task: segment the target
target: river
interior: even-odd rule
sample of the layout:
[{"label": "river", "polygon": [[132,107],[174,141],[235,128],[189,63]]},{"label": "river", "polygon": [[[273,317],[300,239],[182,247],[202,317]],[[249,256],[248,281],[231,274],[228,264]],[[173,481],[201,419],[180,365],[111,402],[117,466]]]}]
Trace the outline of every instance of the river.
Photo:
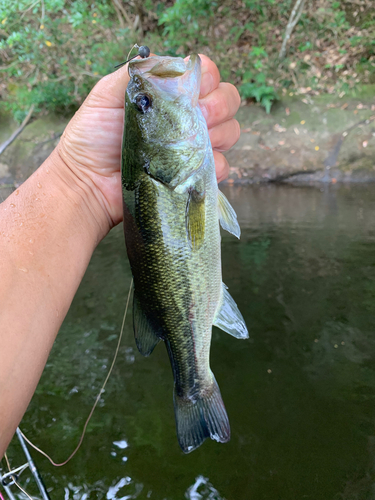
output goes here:
[{"label": "river", "polygon": [[[127,317],[124,334],[115,368],[89,426],[83,445],[74,459],[66,467],[54,468],[35,451],[33,456],[53,499],[226,500],[356,500],[374,499],[375,490],[375,185],[303,187],[267,185],[261,186],[225,187],[225,192],[238,214],[242,235],[240,241],[223,232],[223,278],[244,316],[250,332],[250,340],[237,340],[214,327],[211,355],[212,368],[219,383],[231,423],[232,439],[227,445],[208,440],[197,450],[186,456],[180,450],[176,439],[172,395],[172,373],[164,345],[159,345],[148,359],[137,353],[133,337],[131,313]],[[57,461],[64,461],[77,444],[84,423],[107,372],[115,350],[131,278],[124,246],[122,227],[117,227],[98,247],[61,329],[36,393],[20,426],[27,436]],[[23,463],[22,451],[14,440],[8,453],[14,467]],[[30,493],[35,493],[33,484],[24,481],[20,480]]]}]

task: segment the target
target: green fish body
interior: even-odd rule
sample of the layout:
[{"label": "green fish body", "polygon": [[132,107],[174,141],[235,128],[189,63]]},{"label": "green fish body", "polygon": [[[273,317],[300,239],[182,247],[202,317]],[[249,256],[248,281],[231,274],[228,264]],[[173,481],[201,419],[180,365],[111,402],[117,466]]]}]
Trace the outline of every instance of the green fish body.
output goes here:
[{"label": "green fish body", "polygon": [[154,56],[141,60],[135,60],[129,63],[130,82],[126,91],[125,118],[122,159],[122,185],[124,208],[124,226],[126,245],[134,281],[133,318],[135,339],[140,353],[148,357],[161,339],[166,345],[174,376],[174,403],[178,440],[183,451],[187,453],[195,449],[208,437],[221,442],[230,440],[229,422],[219,389],[209,364],[210,347],[213,324],[239,338],[248,338],[248,333],[241,315],[222,281],[219,219],[223,228],[239,237],[240,232],[235,212],[217,186],[214,161],[206,123],[198,105],[200,82],[200,58],[193,55],[187,63],[183,59]]}]

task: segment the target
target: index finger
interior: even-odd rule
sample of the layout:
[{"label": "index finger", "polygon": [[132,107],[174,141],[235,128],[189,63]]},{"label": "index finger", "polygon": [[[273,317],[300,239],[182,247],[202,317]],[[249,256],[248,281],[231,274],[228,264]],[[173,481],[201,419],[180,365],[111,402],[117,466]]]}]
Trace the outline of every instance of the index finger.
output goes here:
[{"label": "index finger", "polygon": [[[220,82],[220,73],[216,65],[210,58],[203,54],[199,54],[201,61],[201,78],[200,93],[199,98],[203,98],[217,88]],[[187,61],[191,56],[187,56],[184,60]]]},{"label": "index finger", "polygon": [[210,93],[218,87],[220,82],[220,74],[218,69],[215,63],[209,58],[203,54],[199,54],[201,61],[201,70],[202,78],[201,76],[200,98],[204,97]]}]

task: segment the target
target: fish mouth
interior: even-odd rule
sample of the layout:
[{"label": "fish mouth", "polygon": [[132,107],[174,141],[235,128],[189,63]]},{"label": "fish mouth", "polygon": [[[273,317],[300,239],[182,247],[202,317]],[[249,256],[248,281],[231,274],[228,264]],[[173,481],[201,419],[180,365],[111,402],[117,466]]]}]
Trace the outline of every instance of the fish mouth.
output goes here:
[{"label": "fish mouth", "polygon": [[148,82],[154,87],[157,92],[160,91],[165,95],[169,95],[169,99],[177,98],[182,95],[189,95],[192,100],[193,107],[197,105],[199,95],[201,75],[201,60],[198,54],[192,54],[187,62],[180,57],[169,57],[153,56],[143,59],[135,59],[129,62],[128,69],[130,78],[137,77]]},{"label": "fish mouth", "polygon": [[129,63],[129,71],[130,77],[133,70],[135,75],[136,74],[148,76],[153,76],[161,78],[175,78],[184,75],[187,69],[185,62],[182,58],[163,57],[157,56],[152,56],[145,59],[139,59],[132,61],[131,66]]},{"label": "fish mouth", "polygon": [[191,71],[196,65],[200,65],[200,58],[197,54],[193,54],[187,61],[180,57],[156,56],[152,56],[142,59],[135,59],[130,62],[128,66],[129,74],[131,77],[136,75],[152,76],[160,78],[174,78],[183,76],[187,71]]}]

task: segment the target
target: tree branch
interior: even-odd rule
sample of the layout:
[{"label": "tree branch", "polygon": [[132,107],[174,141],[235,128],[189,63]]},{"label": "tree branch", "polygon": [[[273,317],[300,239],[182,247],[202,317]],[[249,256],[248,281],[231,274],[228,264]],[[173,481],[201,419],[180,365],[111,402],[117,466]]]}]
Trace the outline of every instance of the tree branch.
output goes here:
[{"label": "tree branch", "polygon": [[31,118],[34,110],[34,106],[33,104],[30,108],[28,113],[22,123],[20,127],[11,135],[9,139],[5,141],[1,146],[0,144],[0,155],[4,152],[7,147],[14,141],[23,130],[26,126]]},{"label": "tree branch", "polygon": [[10,68],[14,66],[20,62],[17,60],[5,66],[0,66],[0,71],[9,69]]},{"label": "tree branch", "polygon": [[285,59],[287,44],[294,28],[298,22],[301,16],[306,0],[297,0],[293,8],[287,24],[285,35],[279,55],[279,60]]},{"label": "tree branch", "polygon": [[117,15],[120,25],[120,26],[122,29],[125,28],[125,25],[123,17],[115,1],[113,0],[112,1],[113,5]]},{"label": "tree branch", "polygon": [[[112,2],[116,11],[118,14],[119,19],[120,19],[119,12],[121,13],[123,17],[126,21],[130,29],[134,32],[133,25],[133,24],[130,17],[126,11],[120,0],[112,0]],[[122,25],[121,21],[120,24]]]}]

